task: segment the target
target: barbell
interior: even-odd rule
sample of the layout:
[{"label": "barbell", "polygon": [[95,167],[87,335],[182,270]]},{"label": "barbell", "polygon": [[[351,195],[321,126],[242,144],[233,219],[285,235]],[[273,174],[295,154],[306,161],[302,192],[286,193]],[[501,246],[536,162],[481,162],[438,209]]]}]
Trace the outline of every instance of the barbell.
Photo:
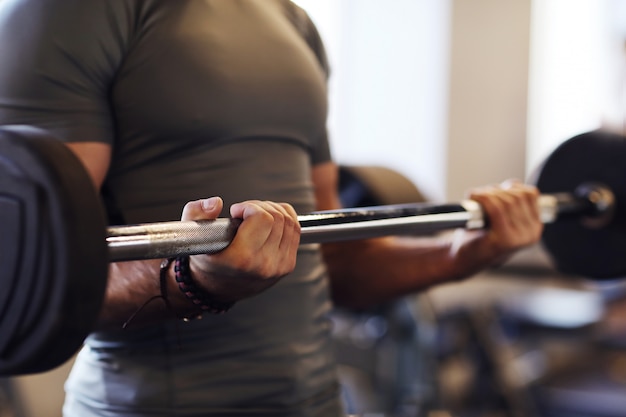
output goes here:
[{"label": "barbell", "polygon": [[[104,296],[109,262],[159,258],[217,252],[225,248],[235,236],[239,221],[225,218],[203,221],[180,221],[114,226],[108,226],[100,197],[96,192],[84,167],[67,147],[43,130],[25,126],[5,126],[0,128],[0,263],[0,375],[20,375],[47,371],[67,361],[80,347],[95,324]],[[622,184],[626,176],[626,147],[622,136],[604,132],[591,132],[570,139],[553,151],[534,175],[533,181],[541,191],[539,202],[542,220],[546,226],[541,240],[560,271],[594,279],[614,279],[626,275],[626,237],[623,212],[626,189]],[[458,228],[488,228],[488,222],[477,202],[463,201],[459,203],[437,204],[421,203],[344,209],[299,215],[302,243],[318,243],[369,238],[387,235],[423,234]]]}]

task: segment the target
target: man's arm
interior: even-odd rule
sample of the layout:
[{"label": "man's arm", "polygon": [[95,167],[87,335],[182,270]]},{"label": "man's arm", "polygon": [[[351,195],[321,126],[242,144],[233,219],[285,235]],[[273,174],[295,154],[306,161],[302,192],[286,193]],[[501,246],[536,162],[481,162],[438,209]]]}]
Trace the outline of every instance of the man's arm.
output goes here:
[{"label": "man's arm", "polygon": [[[139,306],[152,296],[159,294],[159,287],[157,278],[159,271],[160,260],[110,263],[106,294],[100,317],[100,323],[105,326],[112,325],[121,325],[136,311]],[[93,142],[73,142],[66,144],[81,161],[89,174],[94,185],[97,190],[101,188],[108,170],[111,158],[111,148],[108,144]],[[154,302],[144,308],[146,313],[137,318],[138,323],[144,317],[163,318],[167,312],[163,303]],[[170,293],[178,296],[178,290],[174,291],[173,284]]]},{"label": "man's arm", "polygon": [[[279,279],[293,270],[299,243],[300,229],[295,210],[288,204],[260,201],[248,201],[230,206],[231,217],[243,219],[235,237],[227,249],[215,255],[196,255],[190,257],[190,270],[195,283],[214,296],[217,301],[234,301],[257,294],[276,283]],[[173,318],[175,314],[180,317],[194,315],[199,312],[196,306],[181,293],[175,280],[173,268],[167,268],[166,279],[168,299],[174,312],[170,311],[162,300],[146,303],[150,299],[161,294],[159,277],[161,260],[150,260],[110,263],[106,294],[99,319],[99,328],[120,327],[141,307],[141,313],[132,320],[134,324],[144,323]],[[98,143],[69,143],[69,147],[86,167],[97,190],[102,186],[111,161],[111,149],[109,145]],[[182,210],[181,220],[215,219],[221,211],[223,203],[219,197],[188,202]]]},{"label": "man's arm", "polygon": [[[518,184],[505,184],[501,186],[485,187],[474,190],[469,197],[478,201],[482,206],[490,220],[490,227],[484,230],[474,231],[459,230],[439,237],[389,237],[365,240],[323,244],[323,253],[330,275],[333,300],[339,305],[350,307],[367,307],[441,283],[465,278],[505,258],[520,248],[538,242],[542,229],[536,200],[538,193],[535,188]],[[340,204],[337,190],[338,169],[333,163],[325,163],[314,167],[313,178],[319,210],[338,209]]]}]

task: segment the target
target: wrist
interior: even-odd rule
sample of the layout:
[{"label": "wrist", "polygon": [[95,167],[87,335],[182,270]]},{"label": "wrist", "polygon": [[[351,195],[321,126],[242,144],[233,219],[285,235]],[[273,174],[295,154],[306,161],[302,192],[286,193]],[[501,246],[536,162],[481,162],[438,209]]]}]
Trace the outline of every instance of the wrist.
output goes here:
[{"label": "wrist", "polygon": [[463,229],[456,229],[451,235],[449,251],[450,263],[453,269],[448,275],[455,278],[452,280],[463,280],[482,270],[495,264],[500,254],[487,235],[482,231],[470,231]]},{"label": "wrist", "polygon": [[179,291],[183,294],[187,301],[191,303],[195,308],[197,314],[185,318],[187,319],[197,318],[204,313],[219,314],[225,313],[236,303],[233,301],[222,301],[199,285],[194,279],[191,270],[188,256],[181,256],[174,259],[174,279],[177,285]]}]

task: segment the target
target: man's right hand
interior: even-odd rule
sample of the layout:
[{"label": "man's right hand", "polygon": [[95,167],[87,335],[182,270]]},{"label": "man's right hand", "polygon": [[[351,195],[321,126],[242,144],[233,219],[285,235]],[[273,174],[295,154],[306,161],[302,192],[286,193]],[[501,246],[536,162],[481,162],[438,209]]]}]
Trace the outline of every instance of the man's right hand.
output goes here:
[{"label": "man's right hand", "polygon": [[[270,287],[295,268],[297,252],[300,240],[300,227],[295,210],[290,204],[253,200],[233,204],[230,209],[231,217],[243,219],[231,244],[218,254],[190,256],[191,275],[197,284],[219,301],[234,301],[255,295]],[[180,220],[200,220],[217,218],[223,207],[222,198],[215,197],[186,203]]]}]

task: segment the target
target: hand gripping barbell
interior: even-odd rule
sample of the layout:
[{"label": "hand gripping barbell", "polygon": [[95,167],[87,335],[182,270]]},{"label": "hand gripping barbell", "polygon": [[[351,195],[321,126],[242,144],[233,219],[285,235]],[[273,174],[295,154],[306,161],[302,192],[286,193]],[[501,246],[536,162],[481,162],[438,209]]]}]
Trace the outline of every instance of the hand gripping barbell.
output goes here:
[{"label": "hand gripping barbell", "polygon": [[[108,227],[100,199],[96,193],[83,166],[67,147],[44,131],[26,126],[5,126],[0,129],[0,295],[0,375],[17,375],[47,371],[63,363],[75,353],[93,328],[104,297],[109,262],[158,258],[216,252],[225,248],[236,233],[238,221],[224,218],[208,221],[168,222]],[[593,132],[570,139],[554,151],[539,169],[534,181],[542,193],[539,200],[542,219],[546,224],[542,241],[558,269],[565,273],[597,279],[617,278],[626,274],[624,219],[619,210],[623,206],[626,190],[622,183],[626,177],[626,148],[623,137],[607,133]],[[317,212],[298,216],[302,232],[301,243],[317,243],[368,238],[396,234],[422,234],[457,228],[482,228],[488,226],[479,205],[470,200],[459,203],[438,205],[419,203]]]}]

